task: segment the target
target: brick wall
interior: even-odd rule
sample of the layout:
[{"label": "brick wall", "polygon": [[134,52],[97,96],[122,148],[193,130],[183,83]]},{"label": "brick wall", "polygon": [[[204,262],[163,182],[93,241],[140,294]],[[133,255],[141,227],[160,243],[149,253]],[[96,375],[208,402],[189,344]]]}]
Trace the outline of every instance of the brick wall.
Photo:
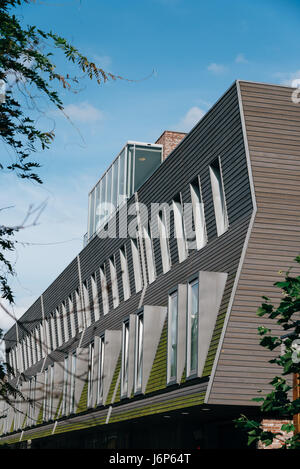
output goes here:
[{"label": "brick wall", "polygon": [[168,131],[164,131],[163,133],[158,139],[155,143],[158,144],[162,144],[163,146],[163,160],[165,160],[171,152],[181,141],[186,135],[186,133],[180,132]]},{"label": "brick wall", "polygon": [[[280,432],[281,427],[284,424],[289,424],[293,423],[292,421],[288,420],[281,420],[266,419],[262,420],[262,426],[264,431],[269,431],[275,433]],[[278,449],[281,447],[282,443],[282,439],[286,439],[292,436],[293,436],[293,432],[288,433],[284,432],[281,432],[282,434],[282,438],[278,439],[274,439],[272,444],[266,447],[260,443],[259,442],[258,449]]]}]

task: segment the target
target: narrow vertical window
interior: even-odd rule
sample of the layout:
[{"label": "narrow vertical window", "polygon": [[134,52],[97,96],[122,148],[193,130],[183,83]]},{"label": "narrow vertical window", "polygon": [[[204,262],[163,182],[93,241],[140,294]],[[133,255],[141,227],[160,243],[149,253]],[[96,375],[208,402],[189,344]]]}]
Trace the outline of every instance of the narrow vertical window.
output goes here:
[{"label": "narrow vertical window", "polygon": [[198,278],[188,284],[188,305],[187,338],[187,374],[188,376],[196,374],[197,370],[198,360],[198,315],[199,293],[199,289]]},{"label": "narrow vertical window", "polygon": [[51,314],[49,317],[49,326],[51,331],[52,343],[53,350],[55,350],[57,347],[58,346],[56,336],[55,319],[55,314]]},{"label": "narrow vertical window", "polygon": [[[28,335],[26,337],[28,353],[28,365],[30,368],[33,364],[32,359],[32,352],[31,337],[32,336]],[[23,367],[21,352],[21,346],[20,344],[18,345],[19,351],[19,361],[20,371],[22,371],[22,365]]]},{"label": "narrow vertical window", "polygon": [[48,367],[44,372],[44,380],[43,399],[43,421],[47,421],[48,419],[48,407],[47,409],[48,401],[47,402],[48,394]]},{"label": "narrow vertical window", "polygon": [[175,382],[177,378],[177,353],[178,331],[178,292],[176,291],[169,295],[168,304],[168,382]]},{"label": "narrow vertical window", "polygon": [[82,285],[83,291],[84,309],[85,313],[85,317],[86,327],[89,327],[91,324],[91,311],[89,297],[88,286],[87,281],[84,281]]},{"label": "narrow vertical window", "polygon": [[144,232],[144,239],[146,255],[147,265],[148,277],[149,283],[152,283],[155,279],[156,276],[155,267],[153,248],[151,236],[151,232],[149,224],[148,225],[148,226],[143,228]]},{"label": "narrow vertical window", "polygon": [[139,251],[138,246],[138,240],[136,239],[131,239],[131,243],[132,257],[134,273],[135,284],[135,288],[136,292],[139,292],[142,288],[142,275],[140,259]]},{"label": "narrow vertical window", "polygon": [[25,371],[28,367],[27,357],[26,350],[26,343],[24,339],[21,343],[21,353],[23,360],[22,359],[23,363],[23,368]]},{"label": "narrow vertical window", "polygon": [[108,289],[107,281],[106,277],[105,266],[103,265],[100,269],[101,289],[103,306],[103,313],[104,315],[108,313],[109,309]]},{"label": "narrow vertical window", "polygon": [[63,342],[63,338],[62,333],[63,325],[61,320],[61,316],[60,311],[58,306],[55,311],[57,328],[58,346],[59,347],[61,346]]},{"label": "narrow vertical window", "polygon": [[[31,341],[33,348],[33,364],[36,364],[38,360],[37,357],[37,344],[36,340],[35,329],[34,329],[31,334]],[[23,360],[23,355],[22,358]]]},{"label": "narrow vertical window", "polygon": [[62,304],[62,316],[64,327],[64,340],[66,343],[69,339],[69,332],[68,319],[66,307],[65,301],[63,301]]},{"label": "narrow vertical window", "polygon": [[48,420],[52,418],[53,407],[53,403],[54,383],[54,365],[53,365],[49,368],[48,369]]},{"label": "narrow vertical window", "polygon": [[41,357],[44,358],[46,349],[45,339],[43,323],[41,323],[40,326],[40,337],[41,353]]},{"label": "narrow vertical window", "polygon": [[69,313],[71,329],[71,337],[73,337],[76,335],[75,322],[74,311],[74,307],[73,302],[71,294],[68,299],[69,307]]},{"label": "narrow vertical window", "polygon": [[179,262],[184,261],[187,257],[188,253],[187,249],[185,233],[183,213],[181,194],[174,197],[173,202],[174,224],[174,233],[177,240],[178,254]]},{"label": "narrow vertical window", "polygon": [[121,395],[125,397],[126,395],[127,397],[128,387],[128,375],[129,353],[129,321],[125,321],[123,324],[122,337],[122,357],[121,378]]},{"label": "narrow vertical window", "polygon": [[117,274],[116,269],[114,256],[109,259],[110,270],[111,280],[111,286],[113,301],[113,305],[115,309],[119,304],[119,297],[117,279]]},{"label": "narrow vertical window", "polygon": [[143,315],[142,313],[137,315],[136,320],[136,325],[135,358],[135,392],[140,391],[142,387],[142,375],[143,349]]},{"label": "narrow vertical window", "polygon": [[80,332],[82,331],[84,326],[83,319],[83,312],[82,308],[80,294],[79,295],[79,290],[78,287],[75,291],[75,297],[76,307],[77,317],[78,331]]},{"label": "narrow vertical window", "polygon": [[191,197],[193,214],[194,230],[195,230],[196,246],[198,250],[202,248],[206,245],[207,241],[206,227],[205,223],[204,204],[202,203],[200,182],[198,176],[190,185]]},{"label": "narrow vertical window", "polygon": [[220,164],[220,160],[216,159],[210,166],[210,174],[214,206],[216,221],[217,232],[218,236],[222,235],[228,228],[229,225],[228,220],[226,205],[225,195]]},{"label": "narrow vertical window", "polygon": [[71,414],[75,412],[75,393],[76,373],[76,355],[75,351],[72,355],[71,360],[71,366],[70,385],[70,406],[69,413]]},{"label": "narrow vertical window", "polygon": [[35,330],[35,337],[36,347],[36,351],[37,363],[41,358],[41,352],[39,332],[39,328],[37,327]]},{"label": "narrow vertical window", "polygon": [[105,354],[104,345],[104,336],[100,338],[99,346],[99,350],[98,369],[98,373],[97,394],[97,404],[98,404],[102,403],[103,397],[103,392],[104,372],[104,352]]},{"label": "narrow vertical window", "polygon": [[64,373],[63,392],[62,407],[62,411],[63,415],[67,415],[68,409],[69,386],[69,358],[67,355],[64,360]]},{"label": "narrow vertical window", "polygon": [[120,250],[120,256],[121,268],[122,278],[123,292],[124,300],[126,301],[130,296],[130,288],[129,279],[128,266],[126,250],[125,246],[123,246]]},{"label": "narrow vertical window", "polygon": [[100,317],[100,312],[99,299],[97,285],[96,280],[96,276],[94,273],[91,277],[92,294],[93,300],[94,317],[95,321],[98,321]]},{"label": "narrow vertical window", "polygon": [[166,220],[165,213],[161,211],[158,214],[158,228],[160,240],[161,254],[163,272],[165,273],[170,270],[171,263],[170,258],[168,239],[168,231],[166,225]]},{"label": "narrow vertical window", "polygon": [[89,347],[89,351],[88,370],[88,387],[87,402],[87,406],[90,407],[92,406],[93,394],[93,384],[94,364],[94,343],[92,342]]},{"label": "narrow vertical window", "polygon": [[29,426],[33,425],[33,419],[35,404],[35,400],[36,380],[36,376],[32,378],[31,378],[29,382],[29,386],[28,405],[27,410],[28,422]]}]

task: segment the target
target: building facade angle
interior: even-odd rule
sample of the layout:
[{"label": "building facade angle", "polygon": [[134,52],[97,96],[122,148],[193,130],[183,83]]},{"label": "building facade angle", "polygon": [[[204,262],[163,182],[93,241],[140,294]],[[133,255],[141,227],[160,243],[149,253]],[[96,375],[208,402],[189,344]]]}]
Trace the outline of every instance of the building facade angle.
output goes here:
[{"label": "building facade angle", "polygon": [[241,414],[253,415],[257,414],[257,403],[250,400],[261,390],[263,394],[270,390],[269,381],[279,371],[268,362],[270,355],[259,344],[257,329],[260,325],[268,326],[268,321],[257,317],[256,312],[263,295],[280,298],[273,283],[278,280],[278,270],[288,270],[298,253],[300,229],[300,198],[298,192],[300,173],[300,107],[291,100],[292,88],[282,86],[236,80],[189,133],[164,131],[155,143],[128,141],[89,194],[87,231],[79,254],[5,335],[7,361],[17,372],[11,380],[29,400],[16,402],[14,409],[0,400],[0,443],[25,448],[225,448],[246,447],[246,436],[234,427],[233,420]]}]

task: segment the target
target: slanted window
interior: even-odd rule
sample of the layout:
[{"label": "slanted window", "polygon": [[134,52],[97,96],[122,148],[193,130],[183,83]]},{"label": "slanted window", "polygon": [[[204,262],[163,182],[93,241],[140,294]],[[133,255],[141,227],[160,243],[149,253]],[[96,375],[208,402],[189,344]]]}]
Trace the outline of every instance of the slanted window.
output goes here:
[{"label": "slanted window", "polygon": [[123,290],[124,300],[126,301],[130,296],[130,290],[129,277],[128,268],[127,255],[125,246],[123,246],[120,250],[120,256],[121,268],[122,280]]},{"label": "slanted window", "polygon": [[36,376],[35,376],[30,379],[29,386],[29,395],[27,412],[28,418],[28,422],[29,426],[33,425],[35,423],[33,419],[34,415],[35,406],[36,402],[35,403],[36,389]]},{"label": "slanted window", "polygon": [[94,317],[95,321],[98,321],[100,317],[100,310],[98,292],[96,280],[96,276],[94,273],[91,277],[92,293],[93,301]]},{"label": "slanted window", "polygon": [[142,275],[140,258],[138,244],[138,240],[136,239],[131,239],[131,243],[132,257],[134,273],[135,284],[135,288],[136,292],[139,292],[142,288],[143,285],[142,280]]},{"label": "slanted window", "polygon": [[72,297],[71,295],[70,295],[68,299],[69,307],[69,313],[71,329],[71,337],[73,337],[76,335],[75,322],[75,318],[74,313],[75,315],[73,302]]},{"label": "slanted window", "polygon": [[70,406],[69,413],[71,414],[75,412],[75,393],[76,373],[76,352],[74,352],[71,357],[71,365],[70,384]]},{"label": "slanted window", "polygon": [[191,196],[193,216],[194,228],[195,234],[196,246],[198,250],[202,248],[206,245],[207,241],[206,226],[205,222],[204,205],[202,202],[201,192],[201,188],[198,176],[190,185]]},{"label": "slanted window", "polygon": [[69,339],[69,334],[68,319],[66,307],[65,303],[63,300],[62,307],[62,315],[64,327],[65,342],[67,342]]},{"label": "slanted window", "polygon": [[168,232],[166,224],[166,218],[165,213],[164,211],[160,211],[157,216],[158,216],[158,228],[160,241],[161,253],[162,264],[163,272],[165,273],[170,270],[171,264],[169,248],[168,237]]},{"label": "slanted window", "polygon": [[115,259],[113,255],[109,260],[110,269],[111,283],[112,296],[113,300],[113,305],[115,309],[119,304],[119,297],[117,279],[117,274],[116,270]]},{"label": "slanted window", "polygon": [[149,226],[143,228],[144,239],[146,255],[147,265],[148,277],[149,283],[151,283],[155,280],[156,276],[154,257],[152,240],[151,237],[151,230],[149,224],[147,225]]},{"label": "slanted window", "polygon": [[47,409],[48,401],[48,392],[49,380],[48,367],[44,372],[44,380],[43,399],[43,421],[47,421],[48,419],[48,407]]},{"label": "slanted window", "polygon": [[63,343],[63,338],[62,334],[63,324],[59,308],[58,306],[56,309],[56,322],[57,326],[58,342],[58,347],[60,347]]},{"label": "slanted window", "polygon": [[142,365],[143,359],[143,313],[141,313],[136,315],[136,320],[135,355],[135,392],[141,391],[142,385],[142,373],[143,369]]},{"label": "slanted window", "polygon": [[68,404],[69,392],[69,358],[67,355],[64,360],[64,375],[63,390],[62,407],[62,411],[63,415],[67,415],[69,408]]},{"label": "slanted window", "polygon": [[48,396],[47,415],[47,420],[48,420],[52,418],[53,407],[53,403],[54,383],[54,365],[51,365],[48,369]]},{"label": "slanted window", "polygon": [[121,378],[121,396],[127,396],[128,388],[128,375],[129,353],[129,320],[128,320],[123,323],[122,338],[122,357]]},{"label": "slanted window", "polygon": [[58,345],[57,344],[56,334],[55,321],[55,314],[51,314],[49,318],[49,323],[51,331],[52,341],[53,350],[55,350],[56,349]]},{"label": "slanted window", "polygon": [[41,357],[44,358],[46,349],[45,341],[44,337],[44,330],[43,323],[41,323],[39,327],[40,329],[40,337],[41,353]]},{"label": "slanted window", "polygon": [[198,316],[199,294],[199,285],[198,278],[188,283],[188,288],[187,325],[187,376],[193,375],[197,373],[198,357]]},{"label": "slanted window", "polygon": [[89,297],[88,286],[87,281],[84,281],[82,285],[83,291],[84,308],[85,316],[85,322],[86,327],[89,327],[91,324],[91,313]]},{"label": "slanted window", "polygon": [[229,225],[227,213],[225,194],[220,163],[220,159],[218,158],[211,164],[210,169],[210,174],[214,206],[216,221],[217,232],[218,236],[222,235],[227,230]]},{"label": "slanted window", "polygon": [[101,289],[102,297],[103,309],[103,313],[104,315],[108,313],[109,309],[108,287],[107,282],[105,268],[104,264],[100,269]]},{"label": "slanted window", "polygon": [[39,334],[39,327],[36,327],[35,332],[36,351],[36,353],[37,362],[42,358],[41,355],[41,346]]},{"label": "slanted window", "polygon": [[177,375],[177,356],[178,334],[178,294],[177,290],[169,295],[168,302],[168,377],[168,382],[176,381]]},{"label": "slanted window", "polygon": [[80,299],[79,289],[76,289],[75,294],[75,298],[77,315],[78,327],[78,331],[80,332],[82,331],[84,326],[83,315],[83,311],[81,303],[81,297]]},{"label": "slanted window", "polygon": [[92,342],[89,347],[89,351],[88,370],[88,387],[87,402],[87,406],[90,407],[92,406],[93,394],[93,385],[94,365],[94,343]]},{"label": "slanted window", "polygon": [[181,195],[180,193],[174,197],[173,202],[174,224],[174,233],[177,240],[178,256],[179,262],[183,261],[187,258],[188,254],[186,240],[184,224],[183,211]]},{"label": "slanted window", "polygon": [[104,336],[100,337],[99,348],[98,369],[97,395],[97,404],[103,403],[102,402],[103,398],[103,394],[104,374],[104,359],[105,347]]},{"label": "slanted window", "polygon": [[21,349],[21,355],[23,360],[22,361],[23,370],[25,370],[30,366],[28,366],[26,350],[26,341],[24,340],[20,343]]}]

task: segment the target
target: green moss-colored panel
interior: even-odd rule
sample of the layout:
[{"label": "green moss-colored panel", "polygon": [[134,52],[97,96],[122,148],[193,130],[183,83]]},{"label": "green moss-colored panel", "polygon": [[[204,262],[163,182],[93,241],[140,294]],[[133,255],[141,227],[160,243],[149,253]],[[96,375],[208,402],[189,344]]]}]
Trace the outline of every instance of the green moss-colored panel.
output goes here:
[{"label": "green moss-colored panel", "polygon": [[167,375],[167,321],[165,321],[156,353],[153,364],[148,381],[146,388],[146,394],[155,391],[162,389],[166,387]]},{"label": "green moss-colored panel", "polygon": [[7,444],[12,444],[18,442],[19,442],[20,437],[20,433],[18,434],[17,434],[13,437],[8,440],[2,439],[4,440],[0,440],[0,445]]},{"label": "green moss-colored panel", "polygon": [[97,418],[90,416],[92,417],[88,420],[83,421],[85,422],[80,422],[74,423],[68,422],[68,424],[56,426],[55,435],[62,433],[88,428],[99,425],[102,425],[106,423],[106,416]]},{"label": "green moss-colored panel", "polygon": [[199,393],[170,400],[163,403],[159,402],[155,404],[147,405],[125,412],[120,412],[112,415],[108,423],[113,423],[131,419],[137,418],[169,411],[203,404],[204,402],[205,392]]},{"label": "green moss-colored panel", "polygon": [[36,425],[42,424],[43,420],[43,405],[41,405],[37,420],[36,424],[38,424]]},{"label": "green moss-colored panel", "polygon": [[226,305],[222,305],[220,312],[217,319],[213,333],[212,338],[206,359],[202,375],[202,377],[206,377],[210,375],[219,343],[222,330],[226,314],[228,303]]},{"label": "green moss-colored panel", "polygon": [[86,381],[83,387],[83,389],[81,395],[76,412],[77,413],[83,412],[83,411],[87,410],[87,403],[88,385],[88,381]]},{"label": "green moss-colored panel", "polygon": [[121,398],[121,380],[120,378],[119,382],[115,398],[114,402],[120,402]]},{"label": "green moss-colored panel", "polygon": [[112,399],[116,385],[118,377],[120,373],[121,367],[121,353],[120,353],[118,358],[115,370],[113,376],[112,380],[105,405],[108,405],[112,403]]}]

